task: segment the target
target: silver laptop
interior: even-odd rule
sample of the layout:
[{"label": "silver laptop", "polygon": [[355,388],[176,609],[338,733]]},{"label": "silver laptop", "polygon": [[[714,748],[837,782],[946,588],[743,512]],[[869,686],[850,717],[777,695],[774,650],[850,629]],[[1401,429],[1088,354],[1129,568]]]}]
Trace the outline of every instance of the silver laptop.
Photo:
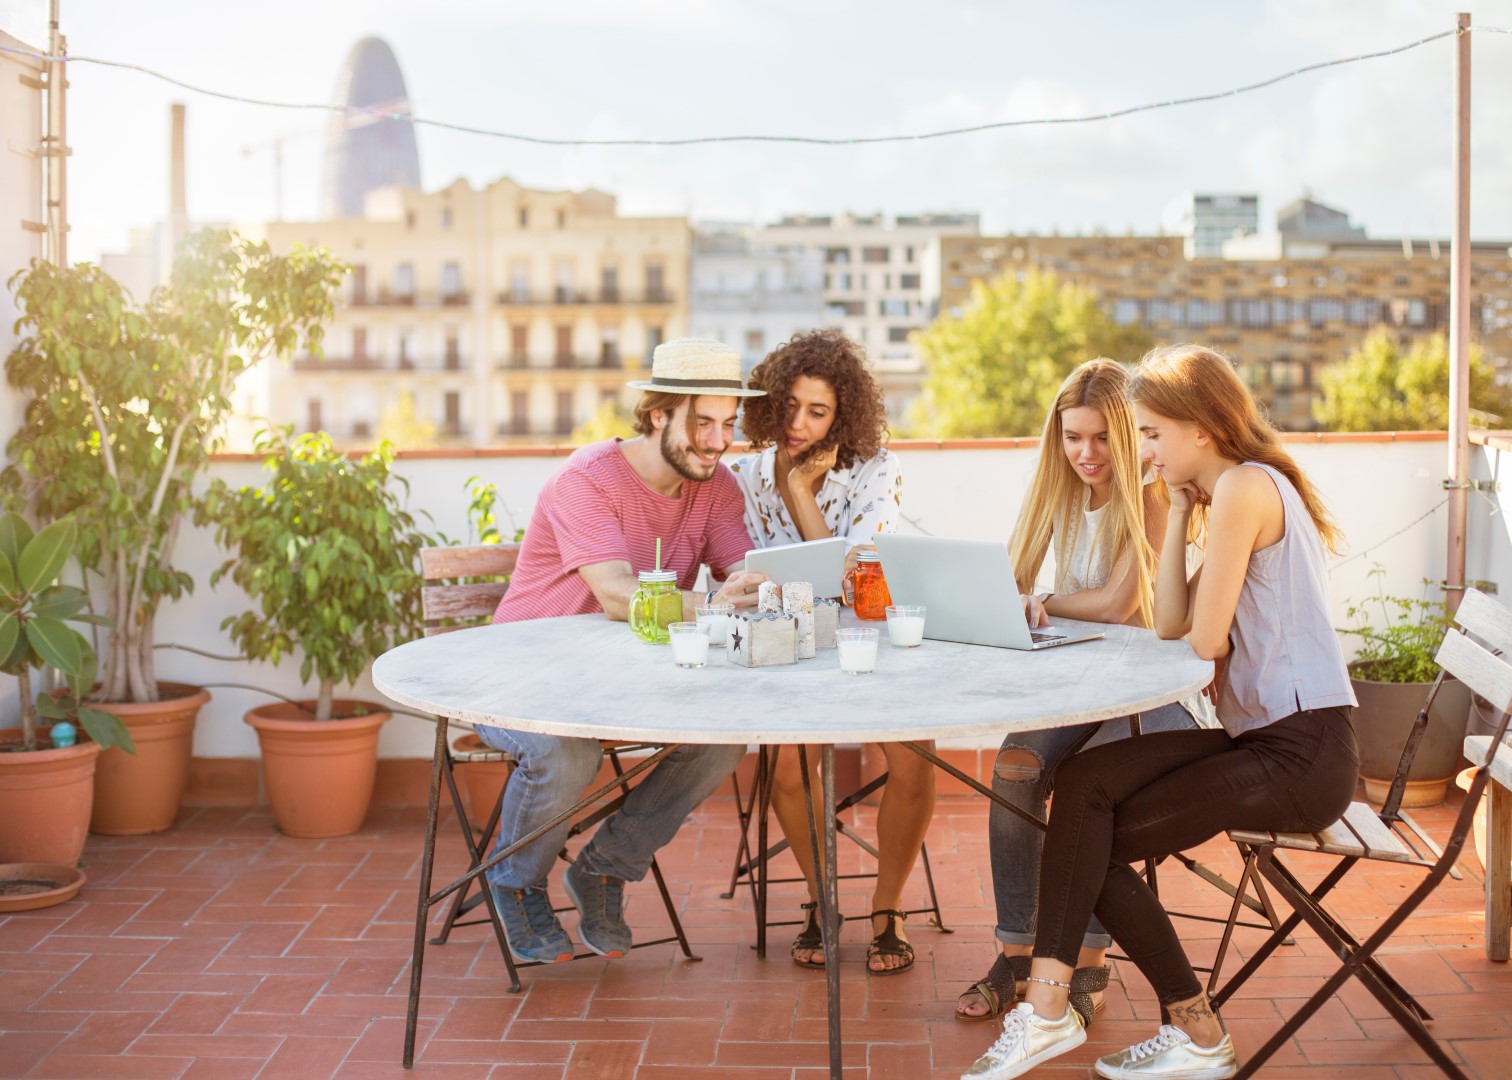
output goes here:
[{"label": "silver laptop", "polygon": [[812,541],[748,551],[745,560],[745,570],[760,572],[779,584],[795,581],[812,582],[815,597],[837,597],[841,595],[847,542],[842,538],[832,537]]},{"label": "silver laptop", "polygon": [[927,606],[925,633],[927,638],[1030,651],[1103,638],[1102,632],[1072,634],[1052,627],[1031,630],[1027,623],[1007,549],[1002,542],[879,533],[875,538],[890,596],[895,604],[917,604]]}]

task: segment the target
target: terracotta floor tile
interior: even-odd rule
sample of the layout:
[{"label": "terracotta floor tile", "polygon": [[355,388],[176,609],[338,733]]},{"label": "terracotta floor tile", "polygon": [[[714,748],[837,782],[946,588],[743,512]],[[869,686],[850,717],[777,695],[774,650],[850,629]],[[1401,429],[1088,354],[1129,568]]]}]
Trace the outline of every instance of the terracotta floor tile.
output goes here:
[{"label": "terracotta floor tile", "polygon": [[336,1037],[292,1035],[285,1039],[269,1058],[265,1067],[258,1075],[259,1080],[319,1080],[334,1075],[352,1048],[352,1040]]},{"label": "terracotta floor tile", "polygon": [[179,1080],[193,1063],[191,1058],[134,1057],[114,1055],[98,1056],[62,1053],[52,1053],[39,1062],[28,1074],[28,1080],[79,1080],[86,1077],[92,1080]]}]

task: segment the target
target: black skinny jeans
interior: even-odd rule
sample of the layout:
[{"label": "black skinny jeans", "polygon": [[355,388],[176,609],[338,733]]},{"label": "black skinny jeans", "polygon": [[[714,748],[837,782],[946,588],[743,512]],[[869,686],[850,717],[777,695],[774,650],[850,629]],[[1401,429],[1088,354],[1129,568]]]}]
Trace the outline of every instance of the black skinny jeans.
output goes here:
[{"label": "black skinny jeans", "polygon": [[1335,822],[1351,801],[1358,779],[1358,754],[1347,708],[1299,712],[1234,739],[1220,729],[1149,734],[1085,750],[1061,766],[1042,855],[1038,927],[1033,955],[1074,966],[1093,911],[1114,940],[1152,984],[1163,1006],[1197,996],[1203,989],[1158,898],[1130,864],[1190,849],[1226,830],[1311,831]]}]

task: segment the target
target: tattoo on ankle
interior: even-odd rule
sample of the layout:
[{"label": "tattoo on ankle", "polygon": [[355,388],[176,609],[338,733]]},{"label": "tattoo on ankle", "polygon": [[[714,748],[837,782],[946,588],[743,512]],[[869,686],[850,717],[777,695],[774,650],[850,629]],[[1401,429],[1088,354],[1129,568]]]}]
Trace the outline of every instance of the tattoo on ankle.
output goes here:
[{"label": "tattoo on ankle", "polygon": [[1205,998],[1194,1003],[1186,1005],[1170,1006],[1168,1010],[1172,1021],[1179,1024],[1195,1024],[1214,1019],[1214,1013]]}]

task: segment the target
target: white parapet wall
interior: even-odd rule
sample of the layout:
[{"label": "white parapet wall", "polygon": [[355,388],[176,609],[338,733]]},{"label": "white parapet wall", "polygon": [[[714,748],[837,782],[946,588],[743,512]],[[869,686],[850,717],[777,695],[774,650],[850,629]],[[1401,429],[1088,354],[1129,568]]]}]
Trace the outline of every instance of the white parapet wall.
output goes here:
[{"label": "white parapet wall", "polygon": [[[1294,439],[1287,445],[1317,485],[1350,540],[1350,550],[1334,563],[1330,583],[1337,625],[1343,625],[1346,600],[1366,596],[1372,564],[1385,566],[1385,589],[1395,595],[1422,595],[1424,577],[1436,582],[1443,578],[1446,529],[1442,485],[1447,449],[1443,436]],[[998,440],[979,443],[899,444],[904,472],[905,529],[943,536],[1006,538],[1013,525],[1037,451],[1029,441]],[[454,540],[467,540],[465,481],[478,474],[499,485],[501,519],[506,508],[518,525],[526,526],[542,481],[563,463],[564,453],[482,452],[459,455],[402,454],[396,468],[411,483],[411,506],[432,516],[435,528]],[[233,649],[219,623],[248,604],[244,595],[227,581],[212,589],[209,574],[224,558],[208,530],[189,528],[179,538],[178,563],[196,579],[192,596],[164,608],[159,617],[159,641],[230,653]],[[166,648],[159,655],[159,676],[199,684],[244,683],[295,696],[314,691],[299,684],[297,657],[280,666],[218,661]],[[240,721],[244,711],[268,698],[246,689],[215,688],[197,729],[195,753],[202,758],[251,758],[257,756],[256,736]],[[385,727],[380,753],[387,758],[429,756],[430,726],[400,717]],[[228,458],[215,461],[211,473],[233,484],[259,483],[263,473],[256,462]],[[1472,577],[1496,576],[1493,571],[1479,569],[1477,533],[1471,532]],[[1505,564],[1512,568],[1512,547],[1501,524],[1499,541]],[[377,696],[365,678],[355,689],[358,697]]]}]

